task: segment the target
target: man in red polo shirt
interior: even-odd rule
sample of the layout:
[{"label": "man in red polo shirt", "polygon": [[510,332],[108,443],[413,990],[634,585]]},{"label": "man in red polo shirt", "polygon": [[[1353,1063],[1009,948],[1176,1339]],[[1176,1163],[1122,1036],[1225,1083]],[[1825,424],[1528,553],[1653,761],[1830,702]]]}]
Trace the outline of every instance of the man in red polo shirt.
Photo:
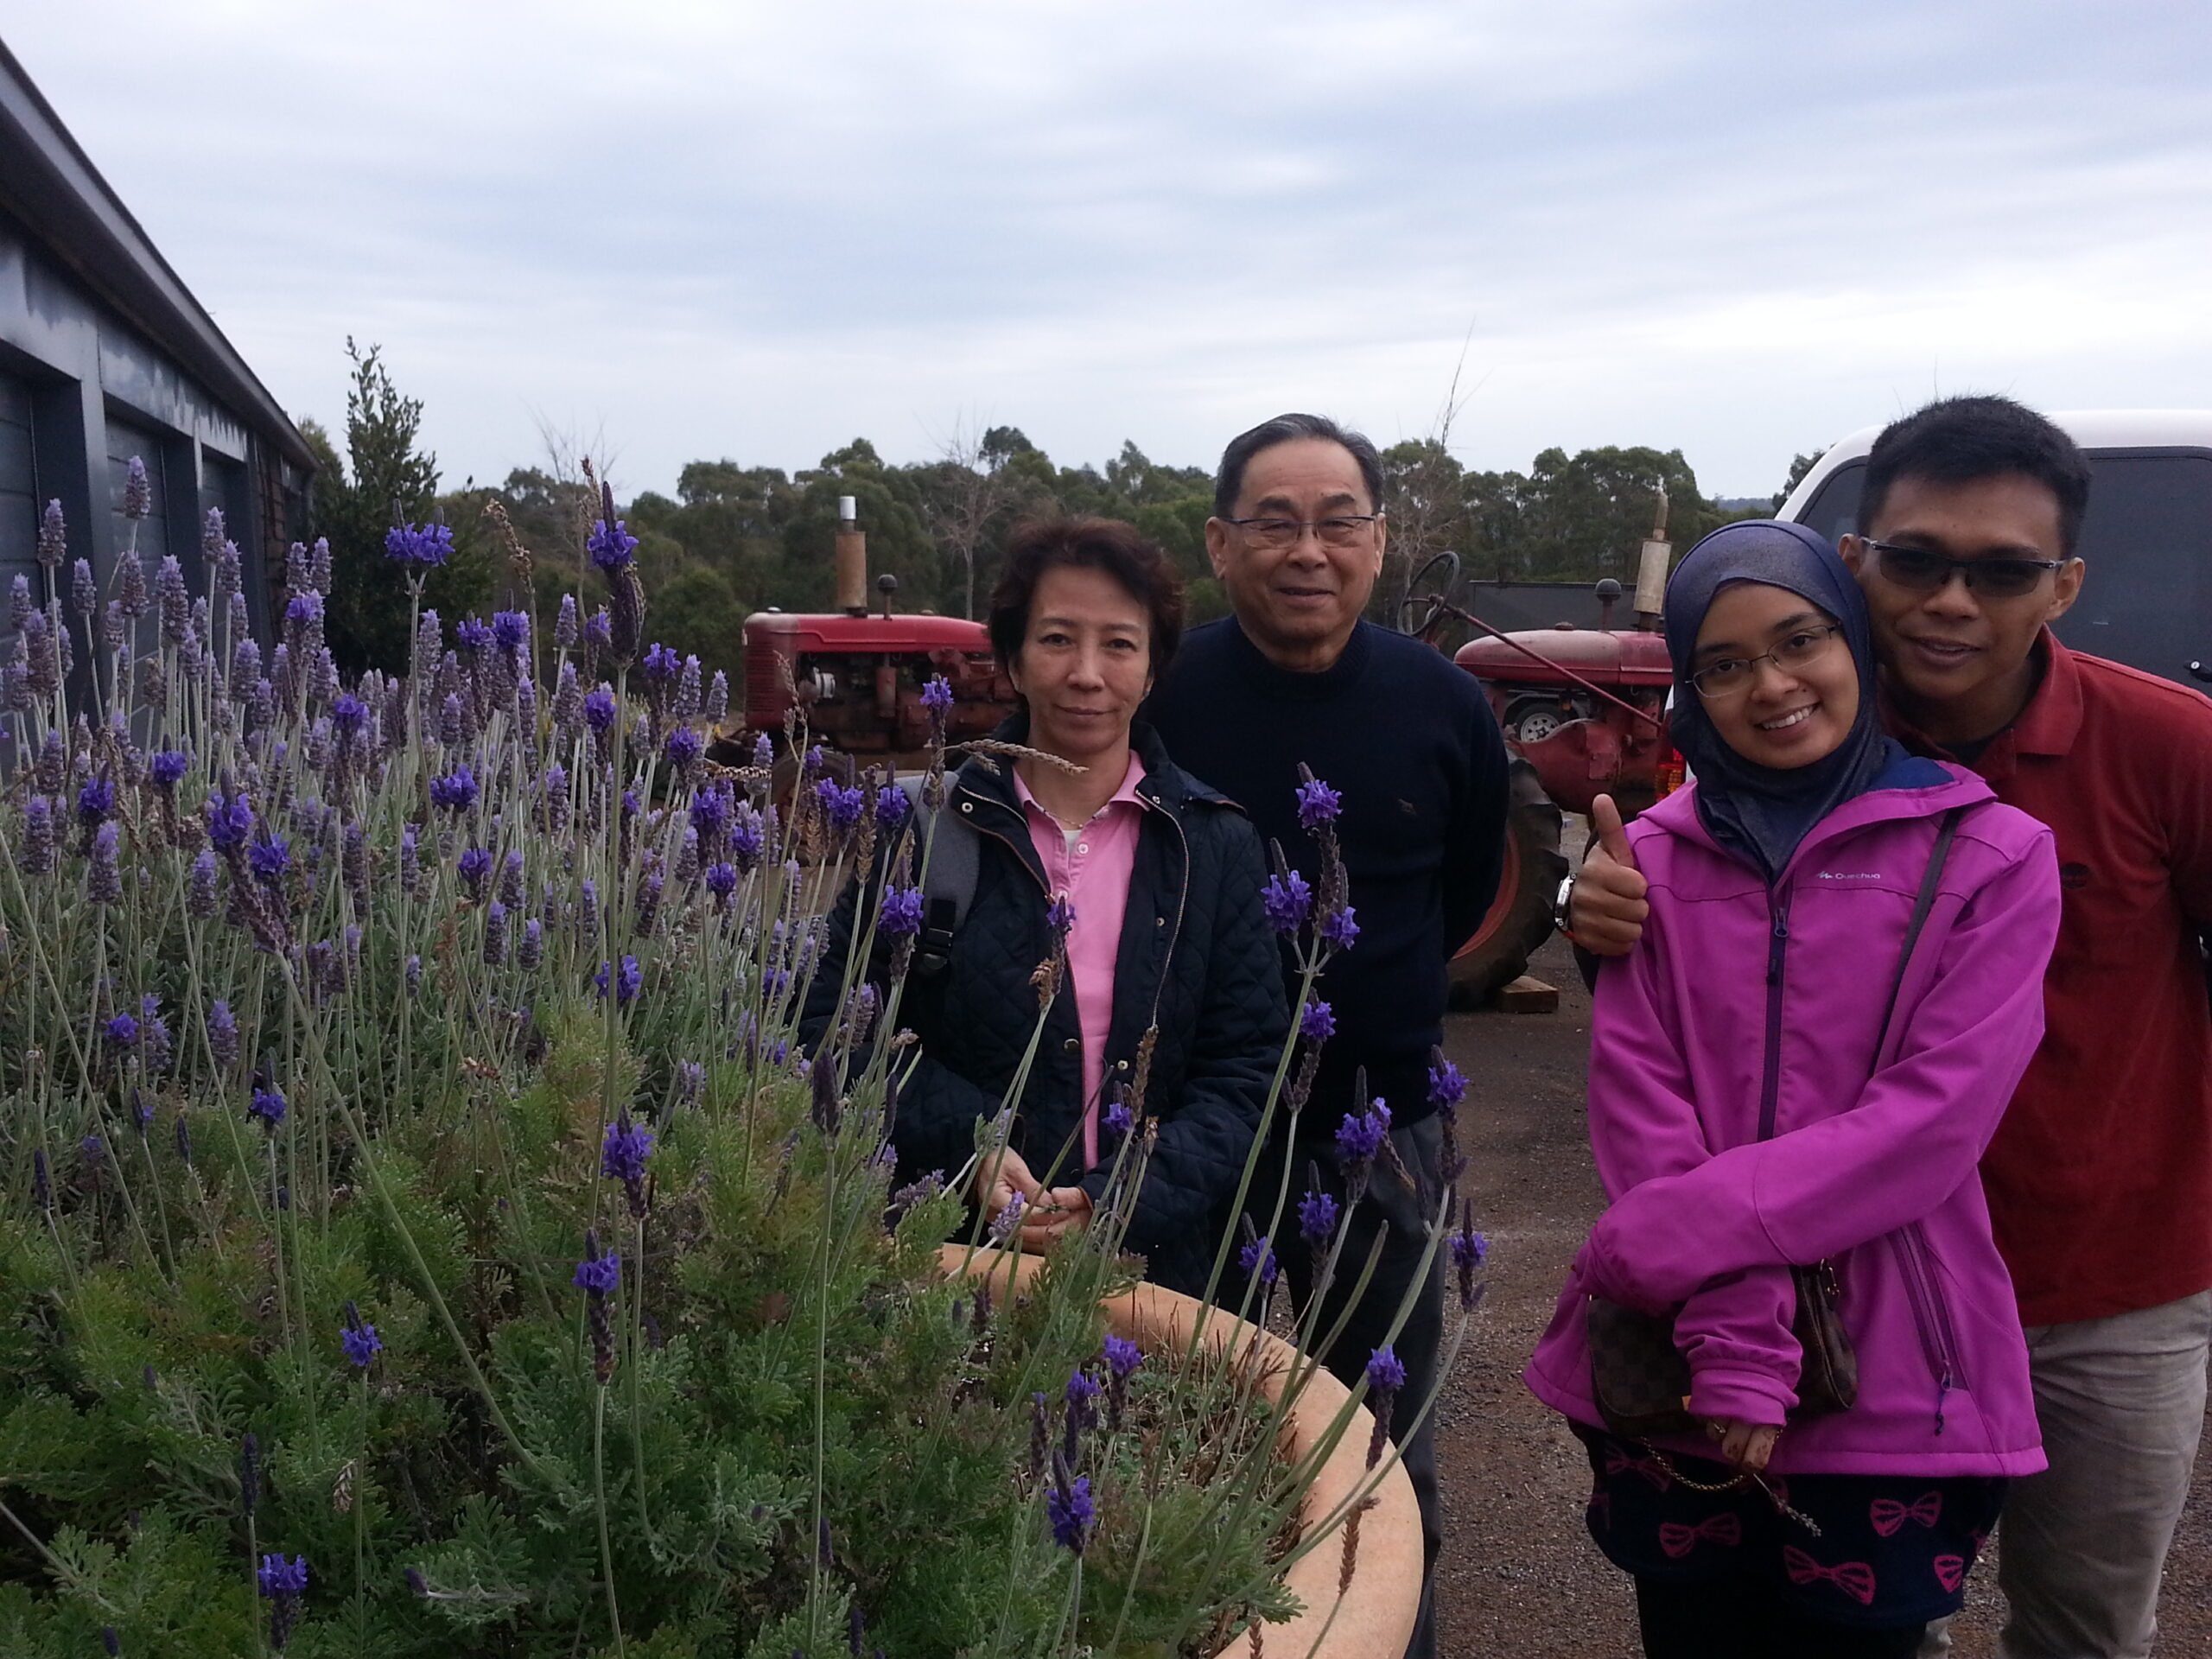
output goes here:
[{"label": "man in red polo shirt", "polygon": [[[1964,764],[2056,832],[2065,899],[2060,937],[2046,975],[2046,1034],[1980,1166],[1995,1233],[2016,1283],[2050,1470],[2013,1484],[2000,1527],[1999,1581],[2010,1605],[2003,1659],[2140,1659],[2150,1653],[2162,1562],[2187,1494],[2204,1413],[2212,1337],[2212,1022],[2198,931],[2212,925],[2212,700],[2172,683],[2065,648],[2048,630],[2093,576],[2074,554],[2091,474],[2073,442],[2043,417],[2004,397],[1957,397],[1935,403],[1886,429],[1869,455],[1859,534],[1841,540],[1872,611],[1889,727],[1911,747]],[[1576,942],[1600,956],[1623,954],[1641,933],[1643,887],[1617,832],[1582,867],[1570,905]]]}]

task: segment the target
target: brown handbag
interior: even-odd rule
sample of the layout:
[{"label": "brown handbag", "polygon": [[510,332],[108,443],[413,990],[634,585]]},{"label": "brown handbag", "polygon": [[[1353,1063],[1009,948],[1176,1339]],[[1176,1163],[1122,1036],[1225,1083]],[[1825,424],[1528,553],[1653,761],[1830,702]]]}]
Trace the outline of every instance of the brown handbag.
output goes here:
[{"label": "brown handbag", "polygon": [[[1674,1339],[1677,1310],[1663,1315],[1649,1314],[1599,1296],[1587,1298],[1585,1330],[1592,1359],[1593,1399],[1607,1427],[1628,1439],[1698,1433],[1701,1422],[1688,1408],[1692,1386],[1691,1368]],[[1847,1410],[1858,1397],[1858,1368],[1855,1350],[1841,1316],[1840,1285],[1830,1262],[1790,1268],[1797,1302],[1791,1332],[1802,1353],[1797,1405],[1787,1414],[1790,1421]],[[1955,807],[1942,818],[1906,933],[1875,1049],[1878,1066],[1912,954],[1932,905],[1962,809]]]}]

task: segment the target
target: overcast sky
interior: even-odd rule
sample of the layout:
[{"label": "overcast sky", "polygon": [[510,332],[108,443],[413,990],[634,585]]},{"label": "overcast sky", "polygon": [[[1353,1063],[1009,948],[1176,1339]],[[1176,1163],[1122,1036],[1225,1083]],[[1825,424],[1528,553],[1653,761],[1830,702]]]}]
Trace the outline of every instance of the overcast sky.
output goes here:
[{"label": "overcast sky", "polygon": [[1209,465],[1234,431],[1288,406],[1334,413],[1385,442],[1431,431],[1465,348],[1454,450],[1472,466],[1522,467],[1546,445],[1681,448],[1709,494],[1773,490],[1792,456],[1943,391],[2003,390],[2045,408],[2212,405],[2212,30],[2199,3],[1675,3],[948,0],[795,4],[363,0],[11,0],[0,32],[126,204],[287,410],[335,424],[343,416],[345,337],[381,343],[397,384],[419,397],[449,485],[533,462],[549,426],[611,454],[619,488],[669,490],[691,458],[799,467],[861,434],[894,460],[925,459],[982,423],[1015,423],[1064,464],[1107,459],[1129,437],[1154,459]]}]

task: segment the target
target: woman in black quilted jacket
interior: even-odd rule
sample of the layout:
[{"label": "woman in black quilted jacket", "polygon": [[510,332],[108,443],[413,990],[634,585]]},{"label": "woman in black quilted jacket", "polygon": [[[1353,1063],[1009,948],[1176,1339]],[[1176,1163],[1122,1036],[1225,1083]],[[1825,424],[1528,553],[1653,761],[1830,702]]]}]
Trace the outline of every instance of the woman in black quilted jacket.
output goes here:
[{"label": "woman in black quilted jacket", "polygon": [[[1134,713],[1174,652],[1183,623],[1180,583],[1161,550],[1124,523],[1096,518],[1033,522],[1014,532],[989,609],[990,638],[1026,705],[993,735],[1039,753],[1012,760],[976,754],[946,779],[944,812],[976,836],[974,890],[948,948],[918,955],[899,1016],[920,1039],[919,1062],[899,1093],[893,1138],[902,1179],[957,1174],[975,1156],[977,1122],[1014,1106],[1007,1153],[973,1170],[969,1198],[995,1217],[1012,1208],[1026,1249],[1088,1224],[1110,1173],[1119,1135],[1149,1118],[1157,1130],[1125,1239],[1156,1282],[1195,1294],[1205,1289],[1287,1028],[1277,944],[1261,906],[1266,870],[1259,839],[1240,809],[1177,767]],[[855,890],[835,911],[802,1027],[811,1044],[834,1018],[857,907]],[[1046,995],[1043,1037],[1020,1099],[1006,1101]],[[1063,931],[1065,971],[1037,984]],[[1142,1098],[1129,1098],[1141,1068]]]}]

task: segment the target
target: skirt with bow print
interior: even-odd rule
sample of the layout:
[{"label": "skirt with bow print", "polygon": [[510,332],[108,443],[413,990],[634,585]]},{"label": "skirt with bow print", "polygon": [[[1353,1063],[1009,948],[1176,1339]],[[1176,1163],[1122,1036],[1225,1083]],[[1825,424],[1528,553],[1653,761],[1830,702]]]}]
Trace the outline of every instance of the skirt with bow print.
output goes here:
[{"label": "skirt with bow print", "polygon": [[1614,1566],[1639,1577],[1682,1585],[1764,1580],[1795,1612],[1826,1623],[1873,1629],[1920,1624],[1958,1611],[1966,1580],[1999,1515],[2008,1482],[1998,1477],[1923,1478],[1853,1475],[1769,1475],[1759,1484],[1728,1484],[1734,1471],[1722,1462],[1655,1450],[1598,1429],[1574,1425],[1589,1456],[1594,1481],[1586,1518],[1592,1538]]}]

